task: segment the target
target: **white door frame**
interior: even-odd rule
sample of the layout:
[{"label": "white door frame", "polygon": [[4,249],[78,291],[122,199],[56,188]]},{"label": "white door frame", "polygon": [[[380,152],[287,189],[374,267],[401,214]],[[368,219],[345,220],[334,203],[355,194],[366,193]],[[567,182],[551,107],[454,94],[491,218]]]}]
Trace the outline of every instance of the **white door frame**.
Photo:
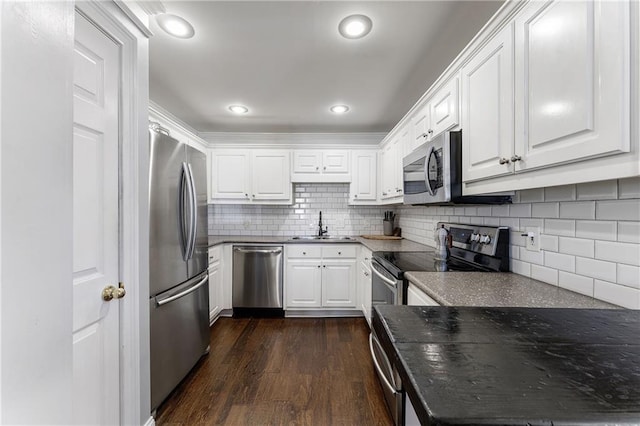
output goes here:
[{"label": "white door frame", "polygon": [[148,60],[148,32],[135,23],[114,2],[90,1],[78,1],[75,9],[91,21],[120,46],[121,55],[120,128],[120,183],[119,188],[120,210],[120,280],[124,283],[127,294],[120,302],[120,421],[122,425],[155,424],[150,414],[148,287],[148,204]]}]

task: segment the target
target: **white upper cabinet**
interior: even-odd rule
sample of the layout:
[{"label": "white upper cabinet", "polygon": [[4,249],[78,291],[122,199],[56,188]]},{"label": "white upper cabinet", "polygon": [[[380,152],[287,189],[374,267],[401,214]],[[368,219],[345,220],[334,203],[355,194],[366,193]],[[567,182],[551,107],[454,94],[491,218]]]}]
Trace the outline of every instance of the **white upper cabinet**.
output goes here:
[{"label": "white upper cabinet", "polygon": [[425,104],[416,111],[411,120],[412,136],[409,140],[410,144],[408,148],[409,152],[431,139],[433,132],[431,128],[430,115],[430,104]]},{"label": "white upper cabinet", "polygon": [[211,201],[221,203],[242,203],[291,204],[292,188],[290,177],[290,152],[286,150],[273,150],[215,149],[210,152]]},{"label": "white upper cabinet", "polygon": [[513,98],[513,25],[509,24],[480,50],[462,69],[462,102],[463,180],[470,181],[511,172],[510,164],[504,161],[512,156],[514,131]]},{"label": "white upper cabinet", "polygon": [[292,182],[316,183],[351,182],[350,157],[348,150],[295,150],[293,154],[293,171],[291,175]]},{"label": "white upper cabinet", "polygon": [[621,1],[553,1],[544,3],[534,2],[526,6],[516,18],[515,53],[516,74],[515,87],[516,104],[515,153],[515,171],[533,169],[586,158],[630,151],[629,116],[630,95],[629,76],[629,3]]},{"label": "white upper cabinet", "polygon": [[375,204],[377,200],[377,187],[376,183],[377,171],[377,152],[372,150],[364,150],[360,151],[352,151],[351,155],[352,159],[352,181],[350,185],[350,189],[349,204]]},{"label": "white upper cabinet", "polygon": [[437,135],[458,125],[459,121],[459,80],[457,76],[454,76],[432,97],[429,103],[430,129],[432,132],[432,137]]},{"label": "white upper cabinet", "polygon": [[380,199],[386,204],[391,203],[402,202],[403,189],[402,174],[402,160],[404,152],[401,135],[403,131],[401,128],[383,147],[380,156],[380,172],[381,180]]},{"label": "white upper cabinet", "polygon": [[211,198],[215,200],[249,200],[249,194],[251,190],[250,164],[251,156],[251,150],[237,150],[215,150],[210,156],[211,194]]},{"label": "white upper cabinet", "polygon": [[252,199],[257,200],[289,200],[291,197],[292,186],[290,176],[290,155],[289,151],[281,150],[267,150],[254,150],[252,154]]}]

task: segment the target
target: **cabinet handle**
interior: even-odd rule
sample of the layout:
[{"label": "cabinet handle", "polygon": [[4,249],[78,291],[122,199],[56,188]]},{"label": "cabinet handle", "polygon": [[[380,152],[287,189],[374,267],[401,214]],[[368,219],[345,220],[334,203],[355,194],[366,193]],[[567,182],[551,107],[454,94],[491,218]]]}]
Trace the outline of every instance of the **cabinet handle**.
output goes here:
[{"label": "cabinet handle", "polygon": [[388,194],[386,192],[382,192],[382,195],[385,196]]},{"label": "cabinet handle", "polygon": [[499,160],[499,164],[501,164],[501,165],[510,163],[510,160],[506,158],[502,158]]},{"label": "cabinet handle", "polygon": [[515,155],[513,156],[512,156],[510,160],[513,162],[516,162],[522,160],[522,157],[518,156],[519,155]]},{"label": "cabinet handle", "polygon": [[364,275],[368,277],[369,275],[369,273],[365,271],[364,270]]},{"label": "cabinet handle", "polygon": [[425,139],[428,137],[428,134],[427,133],[423,133],[416,137],[416,139],[426,138]]},{"label": "cabinet handle", "polygon": [[402,189],[396,189],[397,194],[398,193],[402,192]]}]

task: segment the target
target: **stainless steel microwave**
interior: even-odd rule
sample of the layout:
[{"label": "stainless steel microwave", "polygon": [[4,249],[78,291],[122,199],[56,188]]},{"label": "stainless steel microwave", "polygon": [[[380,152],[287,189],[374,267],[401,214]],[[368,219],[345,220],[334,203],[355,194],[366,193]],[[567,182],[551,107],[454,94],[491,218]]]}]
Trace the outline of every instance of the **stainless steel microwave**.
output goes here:
[{"label": "stainless steel microwave", "polygon": [[444,132],[431,140],[421,145],[403,159],[403,180],[404,204],[420,205],[433,204],[445,205],[458,204],[502,204],[511,202],[511,195],[486,195],[462,196],[462,130],[451,132]]}]

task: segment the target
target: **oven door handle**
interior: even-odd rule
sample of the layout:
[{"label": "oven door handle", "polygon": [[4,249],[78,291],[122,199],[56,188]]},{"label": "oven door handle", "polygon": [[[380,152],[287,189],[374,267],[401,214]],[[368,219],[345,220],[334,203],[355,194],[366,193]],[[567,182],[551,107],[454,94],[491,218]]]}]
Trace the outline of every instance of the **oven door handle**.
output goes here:
[{"label": "oven door handle", "polygon": [[369,345],[371,354],[375,368],[384,385],[391,391],[394,396],[399,392],[389,381],[382,370],[377,360],[373,346],[373,333],[370,333],[369,338]]},{"label": "oven door handle", "polygon": [[372,270],[381,280],[394,288],[396,288],[397,284],[396,281],[391,280],[384,276],[379,272],[377,270],[373,263],[371,264],[372,268]]}]

